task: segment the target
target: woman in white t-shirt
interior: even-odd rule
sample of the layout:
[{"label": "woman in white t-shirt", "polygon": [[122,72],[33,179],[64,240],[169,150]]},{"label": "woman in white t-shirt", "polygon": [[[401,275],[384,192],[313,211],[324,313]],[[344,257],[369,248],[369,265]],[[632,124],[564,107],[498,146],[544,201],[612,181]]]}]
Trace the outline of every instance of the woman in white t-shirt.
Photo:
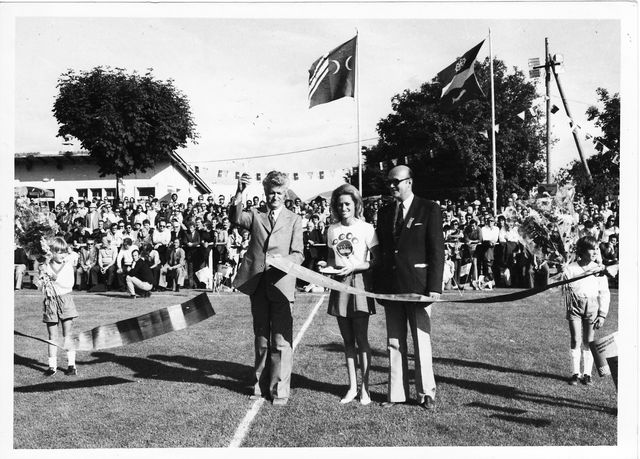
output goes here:
[{"label": "woman in white t-shirt", "polygon": [[[371,290],[367,272],[379,257],[378,239],[373,226],[365,222],[362,216],[363,208],[362,199],[357,189],[349,184],[344,184],[333,191],[330,205],[334,218],[338,222],[329,226],[327,234],[327,243],[329,250],[328,265],[337,269],[336,279],[355,288]],[[369,315],[376,313],[373,299],[333,290],[330,295],[328,313],[336,317],[344,343],[349,382],[349,388],[340,403],[347,403],[355,399],[358,394],[355,364],[357,352],[359,355],[362,383],[360,391],[360,403],[366,405],[371,402],[368,391],[368,381],[371,353],[367,336],[368,332]]]}]

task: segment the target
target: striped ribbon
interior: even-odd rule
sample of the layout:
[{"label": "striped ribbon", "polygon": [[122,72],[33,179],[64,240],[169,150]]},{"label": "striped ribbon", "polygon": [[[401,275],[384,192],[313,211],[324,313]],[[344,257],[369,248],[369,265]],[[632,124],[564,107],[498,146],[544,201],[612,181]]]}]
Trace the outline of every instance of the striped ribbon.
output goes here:
[{"label": "striped ribbon", "polygon": [[576,277],[555,282],[542,287],[527,289],[521,291],[499,295],[462,299],[457,297],[436,299],[430,296],[413,293],[397,294],[382,294],[370,292],[352,287],[296,264],[283,257],[268,257],[266,263],[279,270],[315,285],[351,294],[383,300],[401,302],[417,302],[430,303],[434,302],[445,303],[472,303],[481,304],[520,300],[537,294],[549,289],[573,282],[591,276],[605,272],[606,268],[600,268],[588,271]]},{"label": "striped ribbon", "polygon": [[[201,294],[183,303],[156,310],[146,314],[116,322],[112,324],[101,325],[92,329],[73,336],[72,341],[72,349],[82,351],[88,351],[112,348],[143,341],[164,334],[183,329],[200,322],[214,315],[215,312],[206,293]],[[23,336],[63,348],[54,342],[25,334],[14,330],[14,335]]]}]

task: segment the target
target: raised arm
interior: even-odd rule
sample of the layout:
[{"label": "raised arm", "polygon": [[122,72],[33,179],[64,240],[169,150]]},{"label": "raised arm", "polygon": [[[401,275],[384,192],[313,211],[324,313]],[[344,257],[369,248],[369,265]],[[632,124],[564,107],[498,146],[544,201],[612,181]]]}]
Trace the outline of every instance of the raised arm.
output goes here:
[{"label": "raised arm", "polygon": [[251,179],[249,175],[245,173],[243,173],[238,180],[238,184],[233,205],[229,208],[229,217],[232,223],[246,229],[250,229],[253,217],[253,213],[247,213],[243,212],[243,194],[248,184],[250,183]]}]

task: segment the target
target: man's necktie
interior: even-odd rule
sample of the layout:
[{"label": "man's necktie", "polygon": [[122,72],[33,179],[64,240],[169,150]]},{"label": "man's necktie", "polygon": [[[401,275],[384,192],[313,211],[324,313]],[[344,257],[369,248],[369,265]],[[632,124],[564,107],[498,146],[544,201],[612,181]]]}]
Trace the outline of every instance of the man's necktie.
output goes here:
[{"label": "man's necktie", "polygon": [[271,229],[273,229],[275,225],[275,217],[274,212],[273,210],[269,212],[269,218],[268,216],[271,225]]},{"label": "man's necktie", "polygon": [[403,204],[401,201],[397,207],[397,212],[394,227],[394,234],[396,237],[399,236],[400,232],[401,232],[404,220],[403,215]]}]

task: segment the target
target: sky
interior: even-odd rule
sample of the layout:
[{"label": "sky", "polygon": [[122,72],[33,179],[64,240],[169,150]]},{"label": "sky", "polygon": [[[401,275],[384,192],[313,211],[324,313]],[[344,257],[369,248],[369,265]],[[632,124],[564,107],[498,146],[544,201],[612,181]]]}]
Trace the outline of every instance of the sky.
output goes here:
[{"label": "sky", "polygon": [[[528,58],[544,56],[544,38],[550,38],[550,52],[564,54],[565,70],[560,77],[573,117],[585,132],[600,133],[585,117],[587,106],[597,103],[596,88],[604,87],[612,93],[620,91],[620,22],[615,19],[527,19],[507,16],[495,9],[496,19],[467,17],[457,14],[435,20],[432,13],[415,8],[387,14],[356,11],[354,18],[312,16],[304,12],[293,18],[250,17],[249,13],[240,17],[150,17],[158,14],[150,8],[125,17],[103,17],[86,12],[77,17],[58,12],[53,16],[18,17],[15,24],[15,152],[74,149],[80,145],[64,146],[56,135],[58,126],[52,112],[58,77],[68,69],[87,70],[99,65],[122,68],[143,73],[150,67],[158,80],[171,79],[188,98],[200,138],[178,152],[189,162],[200,167],[203,176],[215,175],[218,169],[262,172],[275,168],[300,172],[346,168],[357,165],[358,132],[363,145],[372,145],[377,137],[376,124],[391,112],[391,97],[407,89],[414,90],[487,36],[491,27],[493,55],[508,64],[527,71]],[[358,99],[346,98],[309,109],[307,97],[308,69],[317,58],[352,37],[357,31],[359,36]],[[558,139],[551,152],[552,173],[579,157],[569,127],[569,121],[562,110],[552,117],[552,135]],[[307,152],[252,160],[237,159],[299,151],[312,150]],[[594,154],[593,144],[582,136],[582,145],[587,156]],[[555,84],[551,91],[552,103],[563,108]],[[489,55],[489,39],[478,54],[478,61]],[[538,79],[539,93],[544,94],[544,79]]]}]

